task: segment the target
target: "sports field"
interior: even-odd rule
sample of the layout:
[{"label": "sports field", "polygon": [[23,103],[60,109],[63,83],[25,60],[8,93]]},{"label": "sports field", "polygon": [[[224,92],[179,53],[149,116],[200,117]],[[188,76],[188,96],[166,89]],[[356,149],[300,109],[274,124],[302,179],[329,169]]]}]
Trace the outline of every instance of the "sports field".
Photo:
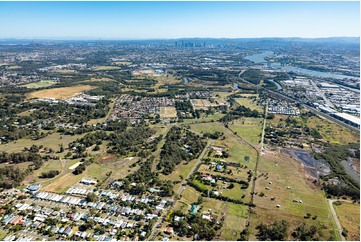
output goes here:
[{"label": "sports field", "polygon": [[28,98],[50,98],[63,99],[72,97],[82,93],[82,92],[96,88],[92,86],[82,85],[78,85],[76,86],[68,87],[56,88],[48,89],[32,92],[28,94]]}]

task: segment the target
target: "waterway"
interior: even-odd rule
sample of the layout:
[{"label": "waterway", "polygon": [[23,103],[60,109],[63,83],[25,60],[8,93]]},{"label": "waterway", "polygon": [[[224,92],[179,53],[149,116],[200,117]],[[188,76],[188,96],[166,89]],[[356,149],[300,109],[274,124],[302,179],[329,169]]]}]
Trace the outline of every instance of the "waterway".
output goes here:
[{"label": "waterway", "polygon": [[277,91],[278,91],[282,90],[282,86],[277,82],[276,82],[273,80],[269,79],[268,81],[272,82],[273,84],[277,86]]},{"label": "waterway", "polygon": [[[355,79],[356,77],[349,76],[338,74],[327,72],[323,72],[305,69],[288,65],[283,65],[283,67],[280,63],[276,62],[271,62],[269,63],[263,58],[271,56],[275,53],[271,51],[265,51],[263,52],[258,54],[246,56],[245,59],[253,62],[257,64],[264,64],[266,67],[267,65],[273,69],[279,69],[287,71],[291,71],[297,73],[318,77],[328,78],[332,78],[340,80],[347,78],[348,79]],[[352,90],[356,90],[358,89],[348,88]]]}]

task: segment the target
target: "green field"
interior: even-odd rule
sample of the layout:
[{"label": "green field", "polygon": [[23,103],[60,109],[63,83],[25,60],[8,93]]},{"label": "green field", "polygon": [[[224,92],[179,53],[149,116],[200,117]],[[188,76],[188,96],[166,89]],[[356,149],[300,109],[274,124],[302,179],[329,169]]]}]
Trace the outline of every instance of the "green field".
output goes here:
[{"label": "green field", "polygon": [[352,241],[359,241],[360,239],[360,204],[354,204],[347,202],[340,202],[340,204],[339,205],[333,204],[333,206],[335,210],[340,221],[342,227],[347,229],[348,233],[346,239]]},{"label": "green field", "polygon": [[[261,223],[269,223],[278,220],[284,219],[291,223],[291,229],[293,229],[301,223],[314,224],[319,227],[324,227],[324,239],[328,241],[330,234],[337,240],[339,235],[336,231],[334,222],[331,214],[329,210],[328,204],[323,192],[319,187],[313,184],[313,179],[306,177],[298,161],[287,156],[281,153],[267,151],[261,158],[259,163],[255,191],[254,202],[256,206],[254,210],[256,214],[251,216],[251,228],[250,226],[251,235],[250,239],[254,241],[256,232],[255,227]],[[317,216],[316,220],[310,219],[305,219],[304,216],[309,212],[312,217]],[[293,202],[293,200],[302,200],[304,203]],[[275,197],[275,201],[271,201],[271,197]],[[282,207],[276,208],[277,203]],[[265,196],[260,196],[261,191]],[[291,189],[286,189],[288,185]],[[271,190],[266,190],[267,186]]]},{"label": "green field", "polygon": [[263,110],[263,106],[257,105],[257,101],[251,98],[236,98],[235,101],[239,104],[254,110],[256,110],[260,112],[264,111]]},{"label": "green field", "polygon": [[41,81],[24,85],[25,87],[33,89],[37,88],[41,88],[51,86],[55,84],[56,82],[53,80],[41,80]]},{"label": "green field", "polygon": [[31,147],[33,144],[38,146],[42,145],[45,147],[51,148],[55,151],[59,151],[59,144],[63,144],[63,145],[65,149],[68,145],[68,144],[74,141],[79,138],[83,137],[85,135],[76,135],[72,136],[68,135],[62,135],[58,133],[53,133],[39,140],[21,139],[11,142],[7,144],[1,144],[0,147],[0,153],[1,151],[12,152],[20,152],[22,151],[24,147]]},{"label": "green field", "polygon": [[246,141],[253,145],[256,145],[260,143],[261,135],[262,131],[263,119],[261,118],[242,118],[232,122],[229,126],[230,129],[235,132]]}]

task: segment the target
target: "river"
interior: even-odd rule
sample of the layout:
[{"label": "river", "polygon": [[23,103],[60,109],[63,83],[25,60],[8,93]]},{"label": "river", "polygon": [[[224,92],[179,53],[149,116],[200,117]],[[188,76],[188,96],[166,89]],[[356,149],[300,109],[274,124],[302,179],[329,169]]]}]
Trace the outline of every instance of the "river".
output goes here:
[{"label": "river", "polygon": [[[267,61],[263,58],[270,56],[274,54],[274,52],[270,51],[264,51],[264,52],[257,54],[246,56],[245,59],[253,62],[257,64],[262,64],[262,63],[266,65],[268,64],[272,69],[279,69],[287,71],[291,71],[297,73],[313,76],[327,78],[332,78],[340,80],[342,80],[346,78],[349,79],[355,79],[356,77],[349,76],[338,74],[327,72],[323,72],[311,70],[306,69],[287,65],[282,66],[280,63],[267,63]],[[354,91],[359,91],[359,90],[352,88],[347,88]]]}]

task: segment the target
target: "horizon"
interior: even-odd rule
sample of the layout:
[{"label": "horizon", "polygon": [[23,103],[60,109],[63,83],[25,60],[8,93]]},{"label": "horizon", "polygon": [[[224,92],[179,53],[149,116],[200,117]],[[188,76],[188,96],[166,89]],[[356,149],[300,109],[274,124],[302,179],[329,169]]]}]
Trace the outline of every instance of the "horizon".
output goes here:
[{"label": "horizon", "polygon": [[175,39],[188,38],[223,38],[228,39],[261,38],[315,38],[360,37],[360,2],[354,2],[217,2],[210,2],[0,2],[0,22],[8,24],[0,26],[0,39],[71,39],[140,40]]}]

